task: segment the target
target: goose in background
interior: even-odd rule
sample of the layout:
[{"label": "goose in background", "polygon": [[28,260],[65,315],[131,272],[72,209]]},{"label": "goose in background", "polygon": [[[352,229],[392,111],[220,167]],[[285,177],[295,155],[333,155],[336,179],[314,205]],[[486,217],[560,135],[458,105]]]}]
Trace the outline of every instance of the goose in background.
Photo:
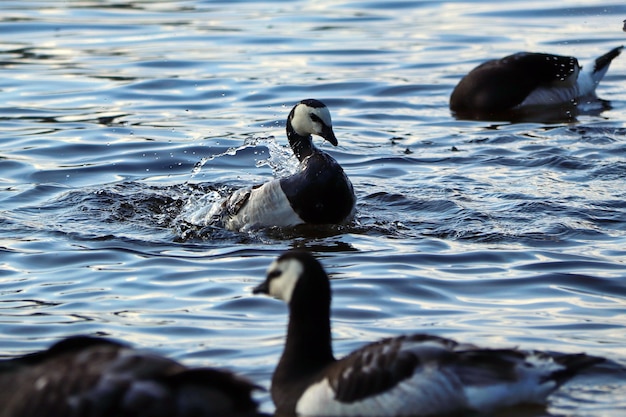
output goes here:
[{"label": "goose in background", "polygon": [[11,359],[0,361],[0,417],[205,417],[243,417],[256,416],[257,404],[251,397],[252,391],[261,388],[227,371],[208,368],[189,368],[173,360],[155,354],[133,349],[122,343],[98,337],[75,336],[59,341],[46,350]]},{"label": "goose in background", "polygon": [[232,230],[245,230],[251,228],[279,226],[284,227],[306,223],[311,224],[340,224],[349,220],[353,214],[356,199],[351,182],[335,159],[315,146],[311,135],[318,135],[336,147],[338,143],[332,128],[332,123],[329,110],[320,100],[306,99],[295,105],[287,117],[286,131],[289,144],[299,163],[298,172],[285,178],[275,179],[261,185],[236,191],[223,202],[221,220],[226,228]]},{"label": "goose in background", "polygon": [[481,119],[499,118],[510,112],[522,111],[533,108],[565,105],[574,106],[582,99],[596,99],[595,90],[609,68],[611,61],[621,53],[623,46],[619,46],[592,61],[587,65],[581,66],[575,57],[555,55],[543,53],[521,52],[499,59],[487,61],[475,68],[462,78],[452,92],[449,104],[452,111],[458,118]]},{"label": "goose in background", "polygon": [[334,357],[331,342],[330,312],[331,292],[329,277],[319,262],[308,252],[291,251],[283,254],[269,267],[266,280],[254,289],[252,293],[264,293],[282,300],[289,306],[289,320],[284,350],[272,378],[271,393],[278,415],[331,416],[414,416],[448,415],[452,413],[473,412],[485,413],[497,409],[524,403],[543,404],[551,393],[582,370],[604,360],[582,354],[553,354],[533,351],[482,348],[433,335],[417,334],[383,339],[363,347],[338,360]]}]

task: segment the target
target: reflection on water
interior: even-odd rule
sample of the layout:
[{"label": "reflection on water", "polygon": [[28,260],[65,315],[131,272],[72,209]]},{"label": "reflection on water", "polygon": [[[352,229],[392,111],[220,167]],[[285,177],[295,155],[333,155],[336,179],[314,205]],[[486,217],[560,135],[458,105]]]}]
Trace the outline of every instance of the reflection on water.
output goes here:
[{"label": "reflection on water", "polygon": [[[626,274],[625,99],[626,59],[617,57],[597,91],[602,107],[576,107],[564,119],[541,111],[542,120],[483,121],[455,119],[448,109],[449,95],[461,76],[486,59],[524,49],[578,56],[584,62],[625,41],[621,29],[626,5],[588,0],[574,4],[518,1],[502,2],[300,2],[97,2],[53,3],[4,2],[1,22],[0,63],[2,67],[0,119],[0,333],[3,358],[38,349],[65,335],[80,333],[111,336],[196,365],[217,365],[236,370],[267,387],[282,347],[286,315],[283,303],[249,295],[273,259],[287,248],[302,247],[316,251],[334,278],[333,335],[338,356],[376,338],[410,332],[425,332],[490,346],[511,346],[600,355],[614,361],[573,381],[556,394],[547,410],[514,410],[524,416],[621,416],[624,408],[625,302],[623,279]],[[331,108],[339,147],[320,145],[342,165],[354,185],[358,200],[355,221],[342,227],[270,229],[244,233],[227,232],[206,220],[211,207],[230,191],[288,174],[296,166],[287,147],[283,125],[289,110],[299,99],[320,98]],[[262,394],[263,410],[274,410],[268,395]]]}]

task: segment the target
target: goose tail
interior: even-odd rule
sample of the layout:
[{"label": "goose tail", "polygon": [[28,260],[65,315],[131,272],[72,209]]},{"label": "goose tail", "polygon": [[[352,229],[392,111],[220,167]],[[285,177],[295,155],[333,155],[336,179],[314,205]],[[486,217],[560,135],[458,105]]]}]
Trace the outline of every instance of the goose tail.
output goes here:
[{"label": "goose tail", "polygon": [[609,66],[613,59],[620,55],[621,52],[624,47],[620,46],[615,48],[603,55],[599,57],[595,60],[594,71],[595,72],[601,71]]},{"label": "goose tail", "polygon": [[603,78],[608,70],[611,63],[621,52],[624,46],[620,46],[613,49],[583,66],[577,81],[577,97],[594,96],[596,88]]},{"label": "goose tail", "polygon": [[620,46],[613,49],[601,56],[597,58],[593,62],[592,77],[597,84],[603,78],[607,71],[612,61],[618,56],[619,56],[624,46]]},{"label": "goose tail", "polygon": [[546,376],[544,380],[550,380],[555,382],[557,388],[585,369],[597,364],[604,362],[604,358],[592,356],[580,353],[582,354],[565,354],[552,357],[554,361],[562,366],[562,368],[555,371]]}]

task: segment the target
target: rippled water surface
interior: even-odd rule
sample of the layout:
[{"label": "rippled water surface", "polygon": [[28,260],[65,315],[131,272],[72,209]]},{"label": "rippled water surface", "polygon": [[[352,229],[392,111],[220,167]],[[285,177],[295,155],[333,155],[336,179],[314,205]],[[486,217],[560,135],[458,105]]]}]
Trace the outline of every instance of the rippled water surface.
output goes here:
[{"label": "rippled water surface", "polygon": [[[456,120],[447,109],[448,97],[460,77],[483,60],[525,50],[575,55],[584,63],[625,42],[622,26],[626,8],[622,1],[267,1],[93,1],[3,1],[0,23],[0,356],[9,357],[45,347],[60,337],[78,333],[108,335],[195,365],[213,365],[235,370],[266,386],[282,349],[287,308],[280,302],[250,295],[271,261],[287,248],[302,247],[315,251],[334,278],[333,332],[338,356],[382,336],[421,331],[481,344],[588,353],[608,357],[612,362],[573,381],[556,394],[546,410],[523,411],[526,416],[624,416],[626,405],[626,253],[626,56],[617,57],[597,91],[603,105],[583,108],[569,120],[518,123]],[[313,96],[329,105],[340,146],[320,145],[340,162],[354,184],[358,200],[355,222],[342,227],[230,232],[203,222],[203,211],[228,191],[283,175],[296,167],[284,137],[284,120],[295,102]],[[261,394],[262,409],[274,410],[268,395]]]}]

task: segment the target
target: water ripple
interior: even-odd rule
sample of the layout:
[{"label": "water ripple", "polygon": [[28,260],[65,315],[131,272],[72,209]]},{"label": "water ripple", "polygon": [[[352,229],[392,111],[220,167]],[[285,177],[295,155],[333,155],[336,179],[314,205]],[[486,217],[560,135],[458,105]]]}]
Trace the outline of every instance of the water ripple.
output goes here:
[{"label": "water ripple", "polygon": [[[623,42],[622,20],[626,7],[617,1],[586,0],[567,7],[538,1],[482,2],[357,1],[231,2],[188,1],[115,3],[91,2],[3,2],[0,30],[9,35],[0,46],[2,104],[0,108],[0,327],[3,358],[41,348],[63,336],[80,333],[115,337],[194,364],[229,367],[267,386],[282,347],[287,309],[280,301],[250,295],[275,257],[291,247],[312,250],[323,262],[333,277],[333,335],[338,356],[378,337],[417,331],[443,335],[481,344],[589,353],[607,357],[611,361],[561,389],[547,410],[518,411],[528,416],[556,415],[621,417],[624,404],[625,324],[626,228],[625,97],[626,61],[618,57],[598,89],[598,105],[532,120],[486,122],[454,119],[448,108],[449,95],[459,78],[483,60],[525,49],[577,55],[584,63]],[[321,98],[330,107],[340,146],[318,144],[340,162],[354,184],[358,200],[355,220],[345,226],[277,228],[237,234],[193,217],[235,189],[287,175],[297,167],[284,137],[285,121],[292,104],[307,97]],[[274,410],[268,394],[260,396],[265,412]]]}]

